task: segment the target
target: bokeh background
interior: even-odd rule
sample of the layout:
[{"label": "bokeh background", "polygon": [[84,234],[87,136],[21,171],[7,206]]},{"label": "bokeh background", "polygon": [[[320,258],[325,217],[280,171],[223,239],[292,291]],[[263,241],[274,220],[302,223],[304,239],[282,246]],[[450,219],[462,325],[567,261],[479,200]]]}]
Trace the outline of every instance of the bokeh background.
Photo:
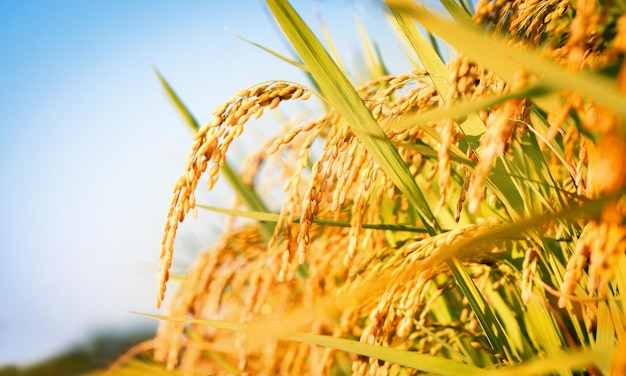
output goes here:
[{"label": "bokeh background", "polygon": [[[214,1],[92,0],[36,1],[0,0],[0,173],[2,185],[0,204],[0,364],[30,364],[86,343],[91,336],[101,333],[122,333],[140,328],[154,330],[157,322],[131,312],[159,313],[154,307],[160,238],[173,185],[181,170],[192,137],[163,93],[150,64],[158,68],[201,122],[208,121],[212,110],[239,90],[261,81],[280,79],[306,82],[305,76],[296,69],[225,31],[225,27],[287,56],[290,52],[261,0]],[[406,73],[412,68],[381,12],[380,4],[373,0],[298,0],[291,2],[319,36],[319,15],[323,18],[349,68],[360,65],[360,41],[355,21],[357,15],[379,46],[391,73]],[[225,218],[205,212],[195,221],[186,221],[177,242],[175,272],[183,272],[197,251],[212,242]],[[203,196],[201,203],[228,205],[229,193],[223,187]],[[241,145],[237,154],[244,155],[247,146]]]}]

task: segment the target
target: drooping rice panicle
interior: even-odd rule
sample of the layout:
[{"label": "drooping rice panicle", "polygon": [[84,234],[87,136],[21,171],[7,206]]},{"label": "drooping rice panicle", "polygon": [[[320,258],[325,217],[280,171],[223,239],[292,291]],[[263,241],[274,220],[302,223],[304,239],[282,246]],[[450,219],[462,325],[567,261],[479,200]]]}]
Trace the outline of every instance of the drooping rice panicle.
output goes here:
[{"label": "drooping rice panicle", "polygon": [[178,226],[188,212],[195,209],[195,192],[199,179],[208,167],[209,160],[214,163],[209,172],[209,178],[208,189],[211,190],[219,177],[219,168],[225,161],[225,155],[235,137],[241,136],[244,125],[250,118],[267,107],[271,109],[276,108],[281,101],[296,99],[307,100],[312,93],[307,89],[297,85],[277,82],[267,85],[260,85],[250,89],[241,91],[228,101],[218,107],[213,113],[214,117],[210,123],[200,128],[194,138],[194,142],[188,154],[185,172],[178,180],[170,206],[164,231],[159,268],[159,290],[156,302],[158,308],[163,300],[173,255],[174,240]]}]

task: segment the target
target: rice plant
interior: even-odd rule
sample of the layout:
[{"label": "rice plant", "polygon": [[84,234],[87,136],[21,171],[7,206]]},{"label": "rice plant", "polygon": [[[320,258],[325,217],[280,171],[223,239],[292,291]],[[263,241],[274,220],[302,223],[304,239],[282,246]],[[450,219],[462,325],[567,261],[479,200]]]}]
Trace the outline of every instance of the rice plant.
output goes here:
[{"label": "rice plant", "polygon": [[[229,221],[218,241],[197,257],[174,293],[170,293],[155,340],[142,345],[163,374],[229,374],[408,375],[425,373],[447,375],[626,374],[626,319],[621,292],[626,290],[626,241],[624,191],[626,184],[626,130],[622,119],[626,114],[626,3],[583,0],[480,0],[475,6],[465,0],[441,0],[448,14],[438,14],[409,0],[387,0],[385,15],[407,47],[407,57],[416,63],[413,71],[390,76],[364,36],[369,77],[362,86],[345,73],[338,56],[331,55],[286,0],[265,1],[300,60],[283,59],[304,69],[312,79],[306,84],[277,81],[265,82],[242,90],[214,110],[212,119],[200,126],[161,75],[160,80],[195,134],[183,171],[175,186],[162,241],[157,307],[164,302],[177,229],[189,213],[199,209],[254,221]],[[289,101],[305,101],[314,95],[324,103],[313,117],[294,122],[249,156],[237,172],[226,160],[230,145],[257,118]],[[231,207],[207,207],[196,201],[195,191],[204,176],[210,191],[218,179],[226,177],[239,198]],[[278,212],[270,211],[259,186],[281,191],[284,200]],[[119,372],[149,363],[120,361]],[[445,62],[437,46],[445,42],[453,53]]]}]

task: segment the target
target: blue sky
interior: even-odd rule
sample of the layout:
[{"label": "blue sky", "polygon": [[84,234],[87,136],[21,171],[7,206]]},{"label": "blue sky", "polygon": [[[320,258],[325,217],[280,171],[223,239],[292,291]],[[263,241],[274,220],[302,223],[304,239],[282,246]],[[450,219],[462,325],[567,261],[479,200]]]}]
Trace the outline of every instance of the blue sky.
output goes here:
[{"label": "blue sky", "polygon": [[[162,229],[173,183],[182,171],[191,136],[169,104],[149,66],[155,64],[201,121],[209,121],[212,110],[239,90],[260,81],[283,79],[303,82],[305,78],[298,70],[225,32],[224,27],[287,55],[273,22],[264,14],[262,1],[122,1],[118,0],[0,1],[0,173],[2,177],[0,243],[0,364],[34,362],[86,340],[91,333],[102,329],[119,330],[156,324],[129,311],[154,313],[158,257]],[[374,0],[330,1],[300,0],[293,3],[306,20],[317,30],[315,12],[319,10],[349,64],[357,58],[358,36],[354,21],[357,12],[383,50],[393,73],[403,73],[411,69]],[[210,245],[223,219],[202,212],[198,220],[186,222],[177,242],[175,266],[182,272],[199,248]],[[205,203],[228,203],[229,193],[223,188],[201,196]]]}]

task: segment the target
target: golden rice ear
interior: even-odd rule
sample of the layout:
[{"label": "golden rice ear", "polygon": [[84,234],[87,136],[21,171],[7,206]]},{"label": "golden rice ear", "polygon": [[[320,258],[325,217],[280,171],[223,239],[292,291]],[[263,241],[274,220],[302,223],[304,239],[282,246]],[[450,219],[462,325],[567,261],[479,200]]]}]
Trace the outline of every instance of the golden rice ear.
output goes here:
[{"label": "golden rice ear", "polygon": [[217,107],[213,114],[213,119],[210,123],[199,128],[194,137],[194,142],[188,154],[185,171],[176,184],[168,213],[162,241],[162,246],[159,267],[159,289],[156,301],[157,309],[163,301],[169,274],[169,269],[172,263],[174,242],[179,224],[183,221],[187,213],[195,209],[195,190],[200,179],[210,163],[212,164],[208,174],[208,189],[212,190],[220,175],[220,168],[225,167],[226,154],[233,140],[243,132],[243,128],[251,115],[263,108],[275,109],[282,101],[293,99],[295,94],[297,99],[304,100],[309,98],[309,89],[295,84],[279,82],[264,84],[248,89],[240,91],[228,101]]},{"label": "golden rice ear", "polygon": [[[569,258],[563,282],[560,287],[561,291],[565,296],[572,296],[576,287],[583,275],[583,269],[587,264],[591,250],[591,246],[590,242],[597,234],[597,223],[593,222],[589,222],[585,226],[577,242],[575,251]],[[567,299],[563,296],[559,298],[558,304],[562,309],[567,304]]]},{"label": "golden rice ear", "polygon": [[[504,155],[515,128],[519,124],[517,121],[517,116],[520,112],[520,106],[523,106],[523,101],[519,99],[508,99],[500,109],[491,112],[487,120],[487,131],[481,139],[481,149],[479,161],[474,171],[468,190],[469,199],[468,206],[468,211],[473,214],[478,213],[480,204],[483,200],[485,183],[494,163],[496,159]],[[515,77],[510,89],[512,91],[516,91],[526,87],[528,78],[525,69],[521,69],[516,72]]]}]

